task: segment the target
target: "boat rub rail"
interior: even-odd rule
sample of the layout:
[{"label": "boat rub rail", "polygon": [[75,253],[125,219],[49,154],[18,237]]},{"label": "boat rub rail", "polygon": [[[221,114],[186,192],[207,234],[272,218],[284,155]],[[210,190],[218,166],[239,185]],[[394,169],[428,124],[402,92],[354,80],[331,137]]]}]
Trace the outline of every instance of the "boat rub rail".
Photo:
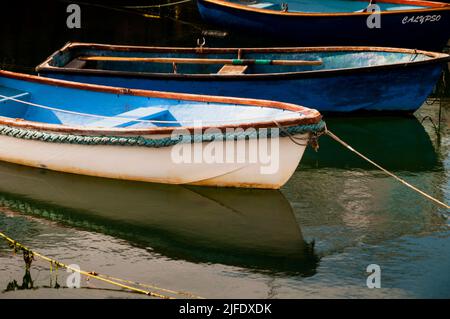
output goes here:
[{"label": "boat rub rail", "polygon": [[[344,12],[326,13],[314,12],[310,13],[302,12],[277,11],[273,10],[256,8],[245,5],[222,0],[198,0],[206,3],[210,3],[226,7],[263,14],[274,15],[314,17],[328,17],[351,16],[359,15],[360,16],[370,16],[372,12]],[[450,4],[438,2],[409,0],[378,0],[379,3],[406,4],[426,7],[427,8],[422,8],[402,10],[382,11],[378,14],[383,15],[397,14],[414,13],[422,13],[450,10]]]},{"label": "boat rub rail", "polygon": [[177,93],[131,89],[119,88],[51,79],[31,75],[21,74],[0,70],[0,75],[9,78],[29,81],[37,83],[50,84],[62,87],[125,95],[139,96],[153,98],[163,98],[188,101],[195,101],[207,103],[221,103],[273,108],[294,112],[301,113],[301,117],[281,119],[276,122],[270,120],[266,121],[258,121],[234,124],[214,125],[209,125],[202,127],[195,127],[191,126],[181,127],[155,127],[142,129],[124,128],[91,128],[34,122],[21,119],[12,119],[4,117],[0,117],[0,125],[2,125],[53,132],[87,135],[93,134],[98,135],[115,135],[124,136],[170,134],[179,130],[188,131],[192,133],[199,133],[212,128],[216,128],[223,132],[230,128],[236,129],[239,128],[245,129],[250,128],[277,128],[278,125],[284,127],[318,123],[322,118],[321,114],[316,110],[303,107],[298,105],[287,103],[265,100],[212,96],[192,94]]},{"label": "boat rub rail", "polygon": [[[114,75],[126,77],[153,78],[175,78],[178,80],[202,80],[209,81],[213,78],[215,80],[230,80],[234,79],[259,80],[277,79],[282,75],[284,79],[295,78],[302,78],[322,76],[333,76],[337,74],[371,72],[375,70],[384,70],[397,67],[399,65],[410,67],[435,63],[440,62],[445,63],[450,61],[450,56],[445,53],[411,49],[387,47],[359,46],[299,47],[254,48],[209,48],[155,47],[114,45],[90,43],[69,42],[62,48],[54,53],[42,63],[36,67],[36,72],[46,72],[92,74],[98,76],[107,76]],[[238,56],[248,53],[297,53],[320,52],[362,52],[366,51],[375,52],[383,52],[413,54],[421,54],[432,58],[427,60],[402,62],[383,65],[379,65],[360,67],[332,69],[322,69],[307,71],[249,74],[196,74],[135,72],[89,69],[81,69],[62,67],[57,67],[50,65],[56,56],[77,49],[86,49],[122,52],[165,53],[186,53],[209,54],[234,53]]]}]

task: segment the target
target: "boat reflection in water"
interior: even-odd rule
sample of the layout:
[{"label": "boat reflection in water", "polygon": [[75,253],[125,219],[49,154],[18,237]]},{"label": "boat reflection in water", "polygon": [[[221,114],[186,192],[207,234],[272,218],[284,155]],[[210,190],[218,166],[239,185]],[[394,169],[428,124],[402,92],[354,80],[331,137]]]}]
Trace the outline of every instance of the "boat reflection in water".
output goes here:
[{"label": "boat reflection in water", "polygon": [[[354,116],[350,117],[327,117],[327,125],[329,129],[357,150],[384,167],[390,170],[409,171],[415,171],[434,170],[440,166],[438,156],[431,141],[430,137],[421,123],[415,116],[400,117],[374,116],[367,117],[361,116]],[[307,148],[301,164],[302,167],[344,168],[351,168],[376,169],[373,165],[361,159],[351,152],[347,150],[330,138],[324,136],[320,141],[320,150],[315,152]]]},{"label": "boat reflection in water", "polygon": [[[325,256],[337,250],[365,243],[377,245],[384,241],[431,231],[446,227],[447,219],[442,217],[442,209],[366,162],[325,135],[320,140],[319,153],[307,152],[301,164],[302,169],[297,171],[283,190],[285,195],[293,207],[302,207],[302,213],[298,219],[305,226],[320,229],[312,235],[328,252],[320,250],[321,256]],[[440,200],[444,200],[447,180],[442,160],[433,145],[433,140],[438,140],[433,130],[427,131],[417,118],[387,118],[372,118],[327,118],[328,128],[361,153],[415,186]],[[431,124],[424,121],[424,125]]]},{"label": "boat reflection in water", "polygon": [[289,203],[279,191],[265,190],[189,187],[112,180],[60,173],[0,162],[0,206],[22,213],[57,221],[63,224],[87,230],[99,232],[128,240],[143,247],[149,247],[155,252],[174,259],[182,259],[193,262],[216,263],[248,268],[259,271],[309,276],[314,274],[319,261],[314,252],[314,244],[305,242]]}]

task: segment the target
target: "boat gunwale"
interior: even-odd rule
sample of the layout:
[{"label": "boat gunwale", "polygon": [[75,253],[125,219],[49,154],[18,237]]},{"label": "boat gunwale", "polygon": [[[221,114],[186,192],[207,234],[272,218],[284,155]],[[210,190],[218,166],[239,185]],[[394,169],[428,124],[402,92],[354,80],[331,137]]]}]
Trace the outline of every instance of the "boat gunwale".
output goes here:
[{"label": "boat gunwale", "polygon": [[[200,3],[203,2],[216,5],[217,6],[251,12],[256,13],[279,16],[302,17],[330,17],[353,16],[368,16],[374,14],[371,12],[333,12],[329,13],[311,12],[306,13],[302,12],[287,12],[256,8],[249,7],[245,5],[237,4],[224,0],[196,0]],[[382,3],[405,4],[432,7],[430,8],[423,8],[403,10],[397,10],[387,11],[383,10],[378,14],[384,15],[412,13],[435,12],[435,11],[450,10],[450,4],[441,2],[433,1],[411,0],[377,0]]]},{"label": "boat gunwale", "polygon": [[[36,67],[36,72],[53,72],[62,73],[85,74],[100,76],[111,76],[109,75],[128,77],[151,78],[172,78],[178,80],[241,80],[245,79],[258,80],[264,80],[276,78],[288,79],[293,78],[323,76],[327,76],[350,73],[369,72],[373,70],[384,69],[391,69],[401,67],[410,67],[419,65],[450,62],[450,55],[445,53],[421,50],[389,47],[365,46],[332,46],[298,47],[248,48],[214,48],[204,47],[200,48],[176,47],[159,47],[114,45],[93,43],[69,42],[62,48],[54,53],[43,62]],[[401,62],[389,64],[357,67],[288,72],[265,73],[249,74],[198,74],[135,72],[108,70],[90,69],[82,69],[59,67],[49,65],[56,55],[80,48],[86,48],[95,50],[99,50],[123,52],[158,52],[165,53],[169,52],[182,53],[237,53],[240,49],[243,54],[250,52],[255,53],[277,53],[281,52],[292,53],[325,52],[382,52],[416,54],[422,54],[431,58],[427,60]]]},{"label": "boat gunwale", "polygon": [[123,136],[164,135],[178,132],[202,133],[206,130],[211,129],[217,129],[224,133],[228,129],[269,128],[273,128],[312,124],[318,124],[323,117],[317,110],[290,103],[266,100],[216,96],[208,95],[192,94],[158,91],[131,89],[97,85],[53,79],[1,70],[0,71],[0,77],[4,77],[12,79],[59,87],[122,95],[146,97],[198,102],[209,103],[217,103],[243,105],[250,107],[265,107],[289,111],[298,113],[302,113],[303,117],[295,117],[284,119],[277,119],[270,121],[257,121],[234,123],[219,125],[207,125],[200,127],[191,126],[171,127],[127,128],[108,128],[54,124],[25,120],[21,118],[12,119],[8,117],[0,116],[0,125],[3,125],[41,131],[86,135],[112,136],[110,135]]}]

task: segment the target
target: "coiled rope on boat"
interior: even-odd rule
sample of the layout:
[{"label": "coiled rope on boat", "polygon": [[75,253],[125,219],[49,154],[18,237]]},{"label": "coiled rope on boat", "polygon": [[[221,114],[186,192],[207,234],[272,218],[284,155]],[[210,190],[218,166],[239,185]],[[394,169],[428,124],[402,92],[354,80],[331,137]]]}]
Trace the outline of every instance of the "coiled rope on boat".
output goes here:
[{"label": "coiled rope on boat", "polygon": [[[222,140],[235,140],[259,138],[259,137],[270,138],[272,133],[271,130],[264,129],[246,130],[234,130],[231,132],[221,133],[181,134],[175,138],[173,136],[155,139],[148,138],[141,136],[115,136],[93,135],[83,135],[65,134],[53,132],[45,132],[37,130],[0,125],[0,135],[24,139],[55,143],[75,144],[86,145],[108,145],[131,146],[141,146],[154,148],[167,147],[175,145],[179,143],[193,143],[208,142]],[[21,100],[17,98],[8,96],[0,95],[2,102],[7,101],[11,101],[47,110],[80,116],[107,119],[125,119],[140,123],[163,124],[179,124],[179,121],[147,120],[133,119],[116,116],[107,116],[66,110]],[[322,132],[325,128],[325,122],[321,121],[313,124],[307,124],[285,127],[279,132],[279,136],[283,137],[297,134],[314,133]],[[279,124],[271,117],[266,116],[247,119],[237,119],[234,121],[244,122],[258,120],[266,120]],[[221,124],[225,123],[232,124],[234,120],[216,120],[207,122]],[[201,121],[195,120],[182,122],[196,123]],[[296,112],[301,116],[302,112]]]},{"label": "coiled rope on boat", "polygon": [[78,269],[31,250],[25,246],[11,238],[2,232],[0,232],[0,237],[4,239],[13,248],[15,252],[22,251],[27,268],[29,268],[33,259],[37,257],[50,263],[50,269],[53,269],[54,265],[56,268],[64,268],[76,272],[89,278],[91,278],[134,292],[162,299],[176,299],[176,298],[152,291],[145,290],[128,285],[128,284],[132,284],[161,291],[163,291],[178,295],[184,295],[192,298],[203,299],[205,298],[189,293],[161,288],[153,285],[143,284],[132,281],[121,279],[106,275],[103,275],[93,271],[90,272]]}]

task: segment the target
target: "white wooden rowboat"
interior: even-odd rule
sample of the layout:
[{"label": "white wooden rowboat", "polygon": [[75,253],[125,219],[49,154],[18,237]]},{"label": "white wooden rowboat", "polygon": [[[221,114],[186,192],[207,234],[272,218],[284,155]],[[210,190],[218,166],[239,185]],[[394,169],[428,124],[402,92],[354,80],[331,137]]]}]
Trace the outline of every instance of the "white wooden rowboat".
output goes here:
[{"label": "white wooden rowboat", "polygon": [[290,178],[300,161],[309,138],[325,128],[319,112],[296,105],[270,101],[124,89],[48,79],[4,71],[0,71],[0,160],[30,166],[71,173],[119,179],[160,183],[263,188],[279,188]]}]

